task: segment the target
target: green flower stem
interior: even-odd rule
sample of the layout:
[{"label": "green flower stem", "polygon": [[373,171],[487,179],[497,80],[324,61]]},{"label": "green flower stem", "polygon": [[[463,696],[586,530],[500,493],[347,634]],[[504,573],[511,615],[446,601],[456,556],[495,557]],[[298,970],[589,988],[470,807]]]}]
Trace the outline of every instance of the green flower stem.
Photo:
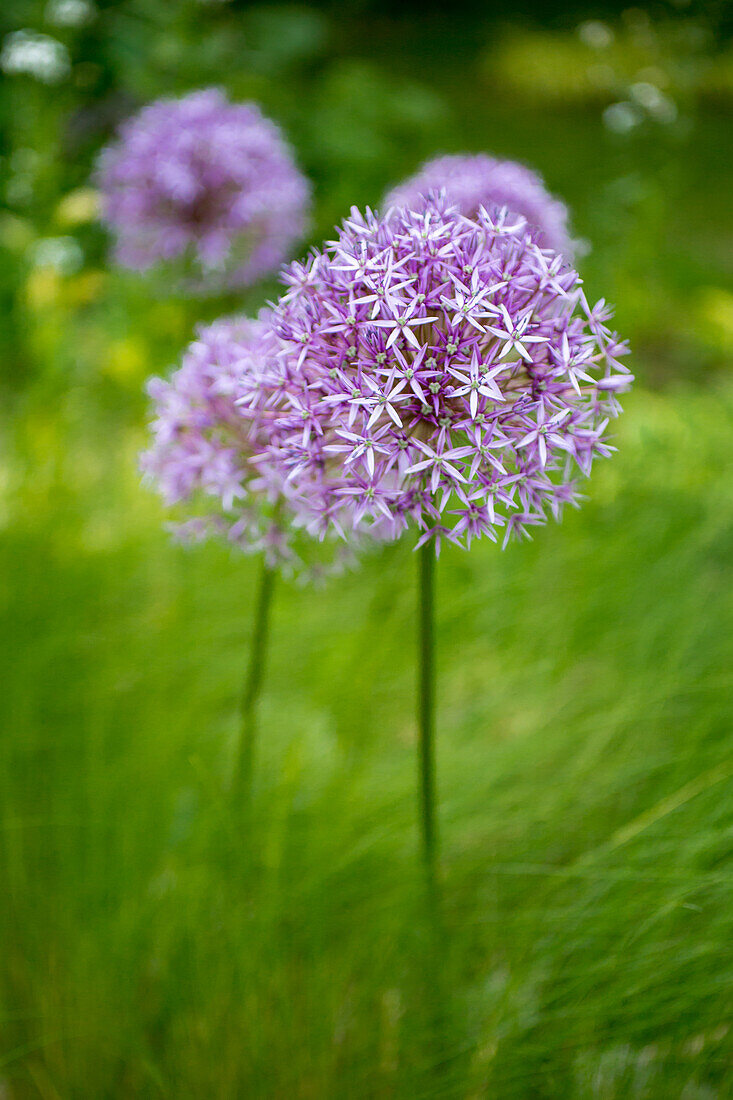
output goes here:
[{"label": "green flower stem", "polygon": [[257,724],[257,709],[265,670],[270,614],[275,577],[275,572],[263,558],[257,591],[253,634],[249,662],[242,690],[240,735],[235,775],[235,789],[239,798],[247,799],[252,781]]},{"label": "green flower stem", "polygon": [[435,752],[434,748],[435,732],[434,695],[434,583],[435,549],[429,541],[418,550],[419,601],[418,708],[419,753],[419,782],[420,816],[423,856],[430,884],[434,881],[437,841],[435,815]]}]

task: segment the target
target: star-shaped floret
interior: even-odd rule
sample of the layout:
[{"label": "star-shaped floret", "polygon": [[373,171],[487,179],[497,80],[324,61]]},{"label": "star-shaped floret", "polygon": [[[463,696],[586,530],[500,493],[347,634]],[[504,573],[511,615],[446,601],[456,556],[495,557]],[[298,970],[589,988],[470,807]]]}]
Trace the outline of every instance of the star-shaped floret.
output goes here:
[{"label": "star-shaped floret", "polygon": [[456,461],[464,458],[471,453],[471,447],[463,446],[436,451],[420,440],[416,440],[416,444],[427,457],[408,468],[407,473],[415,473],[425,470],[430,470],[430,486],[432,493],[436,492],[442,478],[448,476],[458,482],[465,482],[466,478],[456,465]]},{"label": "star-shaped floret", "polygon": [[451,376],[459,382],[459,386],[454,389],[452,396],[457,397],[469,396],[469,405],[471,417],[475,418],[477,414],[479,396],[498,402],[503,403],[507,400],[494,379],[508,368],[506,363],[489,367],[480,361],[476,348],[474,348],[467,373],[457,367],[452,362],[447,369]]},{"label": "star-shaped floret", "polygon": [[380,372],[388,375],[387,385],[392,385],[399,381],[404,381],[416,398],[423,404],[428,404],[428,399],[423,386],[438,375],[437,369],[428,367],[425,362],[429,346],[423,345],[411,359],[406,358],[397,346],[393,347],[392,352],[394,359],[390,364],[379,368]]},{"label": "star-shaped floret", "polygon": [[370,429],[387,415],[394,424],[400,429],[403,425],[396,407],[409,399],[409,394],[402,393],[407,381],[401,380],[385,389],[377,380],[365,375],[362,382],[369,392],[367,396],[360,398],[358,403],[362,405],[370,414],[366,430]]},{"label": "star-shaped floret", "polygon": [[376,320],[371,323],[376,327],[389,329],[390,333],[386,345],[387,349],[391,348],[401,336],[419,350],[421,345],[412,329],[415,327],[434,322],[438,320],[437,315],[416,315],[419,306],[416,300],[412,301],[402,313],[394,312],[390,318]]},{"label": "star-shaped floret", "polygon": [[389,521],[393,521],[393,513],[392,508],[397,491],[382,484],[378,478],[366,478],[361,475],[356,475],[352,484],[339,486],[335,489],[335,495],[339,498],[354,498],[354,522],[359,523],[370,511],[376,511]]},{"label": "star-shaped floret", "polygon": [[536,445],[538,452],[541,466],[544,468],[547,463],[548,453],[547,447],[548,443],[563,450],[568,450],[573,445],[568,441],[567,428],[561,433],[560,428],[572,413],[569,408],[565,407],[548,419],[546,413],[545,403],[540,403],[536,425],[517,442],[516,448],[521,449]]},{"label": "star-shaped floret", "polygon": [[323,447],[327,453],[344,455],[344,464],[349,465],[363,459],[371,478],[375,471],[375,454],[385,455],[390,453],[385,438],[388,431],[386,426],[372,435],[360,435],[340,429],[336,430],[336,435],[345,442],[341,443],[333,443]]},{"label": "star-shaped floret", "polygon": [[532,343],[546,343],[548,338],[527,332],[532,321],[532,315],[531,310],[514,322],[503,302],[499,307],[501,318],[504,323],[504,328],[487,325],[486,330],[500,340],[504,345],[498,357],[500,360],[512,352],[517,352],[526,362],[532,362],[532,357],[525,345]]}]

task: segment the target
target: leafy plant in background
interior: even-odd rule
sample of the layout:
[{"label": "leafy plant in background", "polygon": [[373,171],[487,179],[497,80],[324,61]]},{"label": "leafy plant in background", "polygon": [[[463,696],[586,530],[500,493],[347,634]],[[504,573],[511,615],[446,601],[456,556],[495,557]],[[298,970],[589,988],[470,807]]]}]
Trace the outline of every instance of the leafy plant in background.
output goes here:
[{"label": "leafy plant in background", "polygon": [[575,36],[539,28],[509,30],[491,43],[485,54],[485,71],[495,87],[538,104],[547,102],[597,104],[602,110],[604,124],[612,131],[625,135],[640,126],[671,127],[705,98],[715,97],[731,85],[730,53],[712,54],[716,43],[714,12],[663,13],[630,6],[615,20],[588,19],[578,24]]},{"label": "leafy plant in background", "polygon": [[469,548],[474,538],[522,535],[579,500],[576,476],[590,473],[594,458],[612,453],[604,433],[609,418],[620,412],[616,396],[632,379],[620,360],[628,348],[606,327],[610,314],[603,301],[589,308],[577,273],[552,252],[537,246],[524,219],[503,209],[480,209],[475,219],[464,217],[442,195],[420,200],[418,210],[393,208],[383,217],[353,209],[335,240],[285,272],[288,289],[273,312],[283,376],[277,430],[257,463],[289,484],[295,505],[321,529],[354,530],[390,524],[394,538],[413,525],[419,533],[419,704],[421,819],[424,858],[432,881],[435,855],[433,626],[433,561],[443,539]]},{"label": "leafy plant in background", "polygon": [[98,176],[104,202],[103,215],[116,239],[115,254],[120,264],[140,271],[173,262],[183,267],[185,284],[198,295],[249,285],[277,268],[304,231],[310,191],[277,127],[253,104],[232,104],[218,89],[204,89],[178,99],[164,99],[149,105],[122,126],[118,142],[104,150],[100,158]]}]

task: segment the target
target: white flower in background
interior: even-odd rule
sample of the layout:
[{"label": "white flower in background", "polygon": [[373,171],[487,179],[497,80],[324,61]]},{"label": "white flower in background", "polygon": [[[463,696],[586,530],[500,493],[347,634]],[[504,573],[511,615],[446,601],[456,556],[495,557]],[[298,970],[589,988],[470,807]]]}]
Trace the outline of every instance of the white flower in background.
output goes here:
[{"label": "white flower in background", "polygon": [[615,103],[607,107],[603,113],[603,121],[607,128],[618,134],[627,134],[647,118],[662,124],[671,124],[676,121],[678,113],[676,104],[655,85],[647,81],[639,81],[632,84],[629,89],[629,99]]},{"label": "white flower in background", "polygon": [[70,236],[55,237],[40,239],[31,246],[30,253],[30,259],[33,266],[40,268],[50,268],[63,275],[70,275],[76,273],[82,265],[84,259],[82,250],[77,240]]},{"label": "white flower in background", "polygon": [[49,0],[45,13],[46,20],[54,25],[66,27],[80,27],[91,21],[96,13],[93,4],[87,0]]},{"label": "white flower in background", "polygon": [[602,118],[606,127],[615,133],[622,134],[627,134],[637,126],[641,120],[640,114],[633,104],[625,101],[621,101],[610,105],[603,112]]},{"label": "white flower in background", "polygon": [[631,85],[630,94],[635,103],[646,110],[652,117],[661,122],[671,123],[677,119],[677,105],[655,85],[647,81],[640,81]]},{"label": "white flower in background", "polygon": [[71,65],[67,49],[61,42],[49,36],[26,30],[20,30],[5,36],[0,54],[0,67],[5,73],[30,75],[47,84],[58,83],[69,74]]},{"label": "white flower in background", "polygon": [[594,20],[590,20],[580,24],[577,29],[578,36],[585,46],[595,49],[605,49],[609,47],[614,39],[614,32],[608,25],[600,21]]}]

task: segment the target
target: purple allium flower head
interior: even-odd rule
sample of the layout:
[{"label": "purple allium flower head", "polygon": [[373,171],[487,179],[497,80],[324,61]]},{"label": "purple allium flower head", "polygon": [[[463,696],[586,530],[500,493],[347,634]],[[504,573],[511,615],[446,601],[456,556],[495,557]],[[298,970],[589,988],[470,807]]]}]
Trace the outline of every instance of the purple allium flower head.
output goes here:
[{"label": "purple allium flower head", "polygon": [[202,327],[184,354],[181,365],[168,380],[153,377],[146,387],[153,402],[152,445],[141,455],[141,468],[146,480],[157,487],[166,505],[184,504],[196,514],[171,527],[179,541],[194,542],[213,535],[224,537],[247,553],[263,551],[270,564],[298,574],[299,579],[313,580],[351,564],[354,548],[334,550],[318,561],[309,540],[297,537],[300,524],[288,497],[290,488],[276,467],[258,460],[265,448],[287,440],[279,435],[277,405],[287,384],[281,361],[275,354],[277,343],[269,310],[263,310],[257,319],[223,319]]},{"label": "purple allium flower head", "polygon": [[[147,386],[154,405],[153,444],[141,457],[141,467],[147,479],[155,484],[168,505],[208,501],[208,514],[190,519],[177,530],[180,535],[193,539],[218,530],[248,549],[267,548],[276,551],[284,536],[276,515],[279,495],[251,459],[272,436],[266,407],[272,378],[268,370],[274,342],[267,310],[255,320],[223,319],[200,329],[197,338],[187,349],[181,365],[169,380],[154,377]],[[236,403],[255,389],[258,400],[250,400],[247,417]]]},{"label": "purple allium flower head", "polygon": [[252,104],[231,104],[219,90],[211,88],[189,94],[180,99],[163,99],[153,103],[123,125],[118,142],[105,149],[99,159],[98,180],[104,199],[104,216],[116,238],[116,259],[123,265],[140,271],[168,261],[188,262],[194,270],[200,287],[216,285],[217,279],[229,287],[246,285],[277,268],[304,230],[310,191],[277,127]]},{"label": "purple allium flower head", "polygon": [[431,193],[445,190],[448,199],[464,216],[475,217],[481,207],[505,207],[513,213],[520,214],[535,233],[536,242],[543,247],[553,249],[571,260],[575,249],[568,232],[568,211],[565,205],[547,191],[540,176],[525,166],[511,161],[502,161],[484,154],[442,156],[426,162],[416,174],[393,189],[385,198],[385,206],[420,208]]},{"label": "purple allium flower head", "polygon": [[606,326],[610,315],[603,302],[590,309],[577,274],[559,254],[541,248],[508,211],[465,218],[442,197],[427,199],[421,212],[394,208],[383,218],[353,209],[334,242],[286,270],[287,291],[275,309],[274,320],[285,384],[275,399],[279,412],[277,435],[256,462],[281,473],[313,531],[378,529],[394,538],[413,520],[422,532],[420,541],[448,539],[468,546],[474,537],[521,534],[578,499],[574,476],[589,473],[594,459],[613,450],[603,438],[608,418],[620,412],[616,396],[632,379],[619,358],[628,350]]}]

